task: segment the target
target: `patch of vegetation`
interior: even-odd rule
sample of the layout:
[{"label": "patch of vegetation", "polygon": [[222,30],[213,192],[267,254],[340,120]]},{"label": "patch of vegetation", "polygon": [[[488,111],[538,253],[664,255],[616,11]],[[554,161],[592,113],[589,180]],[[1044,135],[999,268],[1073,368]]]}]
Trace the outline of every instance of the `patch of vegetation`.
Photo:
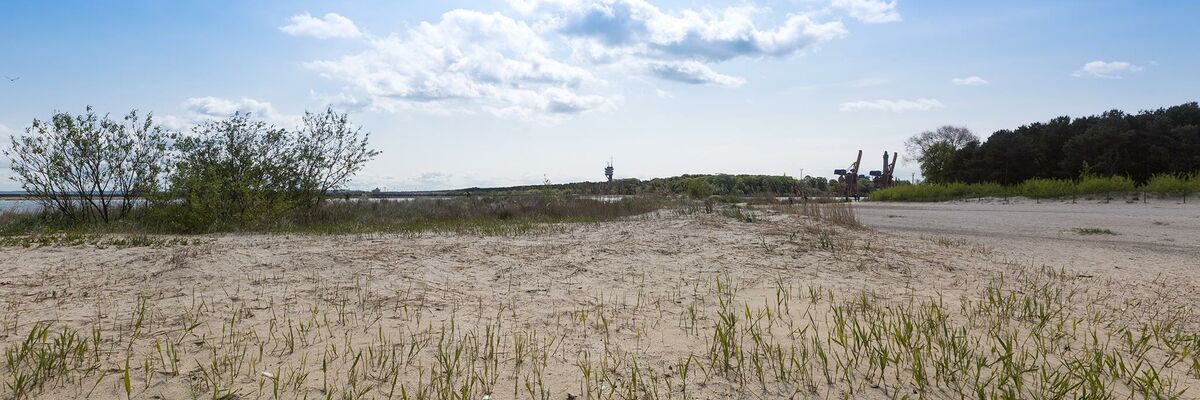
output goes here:
[{"label": "patch of vegetation", "polygon": [[1142,191],[1149,193],[1157,194],[1161,196],[1180,196],[1186,204],[1188,194],[1200,192],[1200,174],[1180,175],[1161,174],[1153,177],[1142,187]]},{"label": "patch of vegetation", "polygon": [[[681,282],[663,292],[637,286],[636,302],[597,296],[593,302],[572,304],[545,320],[530,322],[516,305],[442,301],[425,293],[374,294],[367,275],[316,287],[312,303],[299,312],[288,312],[289,298],[269,298],[259,313],[234,298],[203,297],[194,305],[173,306],[153,297],[114,293],[128,305],[70,320],[3,325],[5,358],[0,395],[17,399],[49,396],[149,398],[166,390],[181,390],[189,398],[301,398],[317,391],[327,398],[475,399],[492,397],[546,399],[559,392],[579,399],[800,398],[980,398],[1177,399],[1189,395],[1200,368],[1200,346],[1191,307],[1162,309],[1166,291],[1114,297],[1111,286],[1093,286],[1082,276],[1047,268],[1022,269],[981,281],[979,288],[953,300],[907,293],[888,297],[868,290],[848,292],[778,276],[764,292],[754,283],[724,275]],[[647,332],[672,335],[673,345],[635,340]],[[831,250],[835,239],[826,234],[819,246]],[[378,325],[383,317],[394,319],[388,329]]]},{"label": "patch of vegetation", "polygon": [[[923,175],[932,183],[962,182],[967,183],[995,182],[1005,185],[1015,185],[1033,178],[1070,179],[1088,175],[1129,177],[1134,182],[1146,182],[1158,174],[1182,175],[1200,171],[1200,106],[1195,101],[1175,106],[1131,113],[1114,110],[1095,115],[1077,118],[1064,117],[1023,125],[1017,128],[996,131],[982,142],[963,128],[945,127],[915,135],[907,142],[910,160],[919,160]],[[1121,185],[1109,186],[1110,182],[1091,189],[1098,193],[1123,191]]]},{"label": "patch of vegetation", "polygon": [[755,223],[758,217],[756,213],[752,210],[735,205],[722,208],[721,215],[727,217],[740,221],[748,223]]},{"label": "patch of vegetation", "polygon": [[597,195],[638,195],[643,194],[668,195],[684,195],[706,197],[708,195],[727,196],[773,197],[806,195],[813,196],[826,195],[835,191],[836,182],[825,178],[808,176],[802,178],[774,175],[686,174],[679,176],[641,180],[633,178],[617,179],[612,182],[583,182],[491,188],[470,188],[445,192],[446,195],[513,194],[547,193],[554,194]]},{"label": "patch of vegetation", "polygon": [[807,201],[793,204],[781,204],[774,206],[774,210],[782,212],[797,214],[809,217],[832,224],[850,228],[862,228],[861,224],[857,219],[852,202],[832,201]]},{"label": "patch of vegetation", "polygon": [[[382,233],[411,233],[428,232],[506,236],[559,231],[556,225],[567,223],[590,223],[608,221],[652,212],[672,204],[672,200],[651,196],[637,196],[614,201],[606,201],[570,196],[478,196],[441,199],[327,201],[318,207],[300,212],[282,213],[269,220],[262,218],[237,224],[228,223],[215,226],[206,232],[253,232],[319,234]],[[174,224],[160,223],[158,219],[134,217],[117,224],[106,224],[95,221],[72,221],[47,215],[25,214],[18,218],[16,213],[0,220],[0,245],[16,246],[73,245],[92,245],[99,246],[174,245],[173,238],[156,239],[154,235],[190,233]],[[134,214],[148,211],[135,209]]]},{"label": "patch of vegetation", "polygon": [[1119,194],[1142,192],[1170,195],[1186,195],[1200,190],[1200,175],[1194,175],[1187,179],[1171,175],[1160,175],[1139,187],[1131,178],[1120,176],[1106,177],[1088,176],[1079,180],[1044,178],[1033,178],[1016,185],[1004,186],[993,183],[926,183],[915,185],[899,185],[871,192],[868,200],[877,201],[930,202],[980,198],[1004,198],[1020,196],[1035,199],[1073,198],[1077,196],[1102,195],[1106,198]]},{"label": "patch of vegetation", "polygon": [[62,232],[45,234],[41,233],[26,235],[0,236],[0,247],[34,247],[89,246],[100,248],[116,247],[120,248],[131,247],[163,247],[197,245],[204,243],[208,240],[197,238],[171,237],[163,237],[140,234],[122,235],[107,235],[87,234],[75,232]]},{"label": "patch of vegetation", "polygon": [[998,197],[1006,197],[1009,192],[1006,188],[996,184],[975,184],[950,183],[944,184],[897,185],[889,188],[872,191],[867,198],[872,201],[906,201],[929,202],[944,201],[967,198]]},{"label": "patch of vegetation", "polygon": [[1081,235],[1117,235],[1117,233],[1109,229],[1105,228],[1076,228],[1072,230]]}]

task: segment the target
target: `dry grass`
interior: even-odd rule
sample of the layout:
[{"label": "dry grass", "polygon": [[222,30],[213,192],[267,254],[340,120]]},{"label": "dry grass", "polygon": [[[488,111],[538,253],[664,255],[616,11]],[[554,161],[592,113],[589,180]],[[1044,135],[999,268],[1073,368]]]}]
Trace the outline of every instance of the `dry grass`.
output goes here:
[{"label": "dry grass", "polygon": [[807,201],[802,203],[790,204],[781,204],[772,206],[772,209],[779,212],[793,213],[813,218],[825,222],[843,227],[856,228],[862,227],[855,214],[853,204],[849,202],[837,202]]}]

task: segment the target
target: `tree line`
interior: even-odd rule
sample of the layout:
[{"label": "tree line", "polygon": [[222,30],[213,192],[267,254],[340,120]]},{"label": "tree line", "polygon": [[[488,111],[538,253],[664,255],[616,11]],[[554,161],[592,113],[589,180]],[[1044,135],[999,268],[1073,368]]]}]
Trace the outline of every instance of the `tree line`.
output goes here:
[{"label": "tree line", "polygon": [[1097,115],[1075,118],[1065,116],[995,132],[982,142],[965,128],[948,126],[913,136],[906,143],[910,156],[919,162],[923,176],[929,183],[995,183],[1013,185],[1032,179],[1077,179],[1087,176],[1124,176],[1138,183],[1146,183],[1156,175],[1186,175],[1200,171],[1200,107],[1195,101],[1171,107],[1141,111],[1135,114],[1114,110]]},{"label": "tree line", "polygon": [[686,174],[678,176],[642,180],[635,178],[617,179],[610,182],[581,182],[507,187],[501,188],[472,188],[449,192],[450,194],[473,193],[501,193],[552,192],[581,195],[635,195],[644,194],[667,195],[688,195],[693,197],[762,195],[781,196],[819,195],[827,193],[836,182],[824,178],[807,176],[803,178],[797,178],[784,175],[716,174]]},{"label": "tree line", "polygon": [[48,120],[35,119],[24,134],[13,135],[3,153],[10,159],[13,178],[29,195],[41,202],[52,217],[71,222],[111,223],[131,219],[170,230],[191,232],[268,223],[283,217],[301,217],[316,210],[331,191],[341,187],[379,152],[368,147],[369,134],[351,123],[347,115],[330,109],[316,113],[306,112],[301,126],[290,129],[273,126],[244,113],[236,113],[224,119],[204,121],[187,132],[173,131],[155,123],[152,114],[133,111],[115,120],[88,107],[83,113],[54,112]]}]

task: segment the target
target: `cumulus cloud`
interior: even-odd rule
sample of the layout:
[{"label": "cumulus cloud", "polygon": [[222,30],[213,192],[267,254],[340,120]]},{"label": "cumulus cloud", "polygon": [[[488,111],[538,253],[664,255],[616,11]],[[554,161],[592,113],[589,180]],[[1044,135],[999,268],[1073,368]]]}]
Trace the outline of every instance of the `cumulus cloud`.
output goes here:
[{"label": "cumulus cloud", "polygon": [[601,92],[609,84],[592,73],[633,73],[677,83],[737,87],[746,84],[746,79],[719,71],[721,63],[737,59],[787,58],[812,52],[824,43],[848,35],[844,24],[830,15],[834,9],[871,23],[899,20],[894,1],[866,0],[834,0],[834,4],[812,12],[781,14],[749,3],[736,7],[663,9],[647,0],[507,0],[516,16],[459,9],[447,12],[437,20],[422,22],[406,31],[384,36],[363,35],[352,21],[333,13],[319,19],[306,14],[292,17],[293,24],[280,29],[290,34],[318,37],[361,37],[365,51],[306,63],[307,67],[347,86],[331,102],[384,111],[419,110],[443,114],[479,112],[524,119],[553,121],[573,115],[612,108],[622,101],[621,97]]},{"label": "cumulus cloud", "polygon": [[744,84],[745,80],[741,78],[717,73],[705,65],[694,61],[674,63],[659,62],[651,63],[648,67],[649,73],[663,79],[692,84],[714,84],[731,87],[736,87]]},{"label": "cumulus cloud", "polygon": [[1126,61],[1114,61],[1110,62],[1102,61],[1092,61],[1087,63],[1080,69],[1072,74],[1077,77],[1093,77],[1111,79],[1121,78],[1125,73],[1142,71],[1143,67],[1131,63]]},{"label": "cumulus cloud", "polygon": [[290,17],[292,24],[280,27],[280,30],[294,36],[308,36],[322,39],[335,38],[355,38],[363,36],[352,20],[335,13],[328,13],[319,19],[306,13]]},{"label": "cumulus cloud", "polygon": [[189,98],[183,102],[182,106],[188,114],[185,116],[167,116],[162,119],[163,125],[171,129],[184,130],[200,122],[226,118],[236,113],[249,113],[251,116],[281,127],[290,128],[301,125],[302,117],[298,115],[294,115],[278,112],[271,103],[248,98],[233,100],[210,96]]},{"label": "cumulus cloud", "polygon": [[899,21],[902,19],[899,13],[896,9],[896,1],[872,0],[833,0],[832,7],[845,11],[852,17],[866,23],[882,23]]},{"label": "cumulus cloud", "polygon": [[882,111],[898,113],[912,111],[926,111],[945,107],[942,103],[936,99],[922,98],[914,100],[908,100],[904,99],[896,100],[890,100],[884,99],[869,101],[862,101],[846,102],[841,104],[840,110],[844,112],[857,111]]},{"label": "cumulus cloud", "polygon": [[551,55],[551,46],[527,24],[498,13],[489,14],[468,10],[456,10],[445,13],[437,23],[424,22],[404,34],[369,40],[367,51],[338,59],[308,62],[307,66],[329,77],[346,83],[367,96],[373,108],[387,110],[418,109],[432,111],[463,110],[481,110],[499,115],[539,119],[581,113],[604,108],[619,99],[583,93],[584,86],[602,83],[587,70],[555,59]]},{"label": "cumulus cloud", "polygon": [[989,83],[988,81],[978,76],[971,76],[963,78],[954,78],[950,81],[955,85],[966,86],[972,86],[985,85]]},{"label": "cumulus cloud", "polygon": [[559,33],[567,38],[577,54],[599,63],[622,63],[643,68],[651,76],[688,83],[708,83],[729,86],[741,85],[743,79],[717,73],[708,65],[743,57],[786,57],[810,51],[820,44],[846,35],[847,31],[840,21],[818,22],[809,14],[790,14],[777,26],[761,29],[755,22],[755,15],[766,13],[763,9],[752,6],[731,7],[719,10],[707,9],[688,9],[678,12],[667,12],[644,0],[509,0],[512,7],[522,13],[537,19],[539,28]]}]

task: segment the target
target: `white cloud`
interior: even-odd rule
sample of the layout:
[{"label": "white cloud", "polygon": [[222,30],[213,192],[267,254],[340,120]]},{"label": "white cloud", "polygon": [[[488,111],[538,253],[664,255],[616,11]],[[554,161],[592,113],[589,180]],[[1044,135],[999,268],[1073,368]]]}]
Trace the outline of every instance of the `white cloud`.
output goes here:
[{"label": "white cloud", "polygon": [[914,100],[908,100],[904,99],[896,100],[889,100],[883,99],[871,101],[863,101],[845,102],[840,105],[840,110],[844,112],[857,111],[886,111],[890,112],[925,111],[942,108],[944,107],[943,103],[935,99],[921,98]]},{"label": "white cloud", "polygon": [[833,0],[832,7],[845,11],[852,17],[866,23],[882,23],[899,21],[902,19],[899,13],[896,9],[897,1],[871,0]]},{"label": "white cloud", "polygon": [[441,112],[482,110],[498,115],[547,120],[604,108],[620,99],[582,93],[585,86],[602,84],[590,71],[552,58],[550,45],[528,25],[498,13],[488,14],[467,10],[455,10],[445,13],[437,23],[424,22],[404,34],[369,40],[367,51],[333,60],[308,62],[307,66],[331,78],[345,82],[353,89],[364,93],[373,108],[391,111],[413,109]]},{"label": "white cloud", "polygon": [[200,122],[226,118],[236,113],[248,113],[253,117],[284,128],[292,128],[300,125],[302,121],[302,116],[282,113],[276,110],[270,103],[249,98],[234,100],[208,96],[189,98],[183,102],[182,106],[187,112],[186,117],[181,117],[168,115],[162,119],[163,125],[171,129],[184,130]]},{"label": "white cloud", "polygon": [[731,7],[719,10],[707,9],[688,9],[678,12],[667,12],[644,0],[509,0],[513,8],[536,19],[541,30],[558,33],[566,37],[577,55],[596,63],[611,63],[636,67],[655,77],[690,83],[709,83],[730,86],[740,85],[743,79],[717,73],[708,65],[743,57],[787,57],[807,52],[824,42],[845,36],[847,32],[840,21],[818,22],[809,14],[789,14],[781,25],[769,28],[758,28],[754,16],[766,13],[764,9],[752,6]]},{"label": "white cloud", "polygon": [[1087,76],[1110,79],[1121,78],[1124,73],[1141,71],[1144,68],[1126,61],[1114,61],[1110,62],[1102,61],[1093,61],[1085,64],[1081,69],[1074,72],[1073,75],[1077,77],[1083,77]]},{"label": "white cloud", "polygon": [[292,24],[280,27],[280,30],[294,36],[307,36],[321,39],[336,38],[355,38],[363,36],[352,20],[335,13],[327,13],[321,18],[316,18],[306,13],[290,17]]},{"label": "white cloud", "polygon": [[349,186],[367,189],[379,188],[394,191],[443,190],[461,189],[475,187],[496,187],[535,184],[542,182],[543,177],[539,175],[535,176],[529,175],[500,177],[478,172],[464,174],[460,174],[438,171],[428,171],[410,175],[400,176],[383,174],[383,175],[364,173],[357,175]]},{"label": "white cloud", "polygon": [[8,128],[5,124],[0,124],[0,136],[7,136],[13,133],[12,129]]},{"label": "white cloud", "polygon": [[990,83],[988,81],[978,76],[971,76],[963,78],[954,78],[950,81],[955,85],[966,86],[972,86],[985,85]]},{"label": "white cloud", "polygon": [[647,70],[654,76],[663,79],[692,84],[714,84],[731,87],[737,87],[744,84],[745,80],[741,78],[717,73],[704,64],[693,61],[688,61],[679,63],[655,62],[648,65]]}]

